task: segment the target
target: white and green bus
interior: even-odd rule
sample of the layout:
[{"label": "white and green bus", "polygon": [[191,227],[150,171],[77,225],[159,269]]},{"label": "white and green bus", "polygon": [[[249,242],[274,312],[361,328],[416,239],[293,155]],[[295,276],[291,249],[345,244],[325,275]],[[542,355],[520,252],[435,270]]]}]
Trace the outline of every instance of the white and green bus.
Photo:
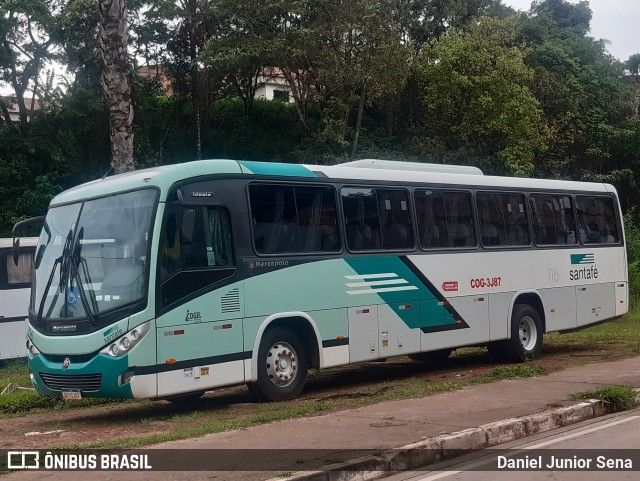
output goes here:
[{"label": "white and green bus", "polygon": [[190,399],[217,387],[246,383],[254,393],[268,400],[287,400],[301,393],[310,370],[406,355],[416,359],[443,358],[458,346],[483,345],[498,355],[519,362],[538,355],[546,331],[570,331],[621,316],[628,311],[628,291],[623,224],[615,188],[606,184],[485,176],[476,169],[368,160],[334,166],[299,165],[226,160],[207,160],[131,172],[91,182],[61,193],[52,201],[36,248],[28,330],[29,363],[33,384],[40,394],[70,398],[88,397]]}]

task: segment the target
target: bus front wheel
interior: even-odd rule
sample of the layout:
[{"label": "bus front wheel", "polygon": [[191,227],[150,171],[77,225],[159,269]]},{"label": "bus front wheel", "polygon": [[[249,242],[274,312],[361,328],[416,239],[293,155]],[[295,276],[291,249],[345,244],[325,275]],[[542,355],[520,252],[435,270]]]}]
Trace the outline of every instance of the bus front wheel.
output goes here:
[{"label": "bus front wheel", "polygon": [[308,371],[308,363],[303,343],[297,334],[283,327],[277,327],[267,331],[262,338],[258,352],[258,378],[256,382],[247,384],[250,391],[262,400],[275,401],[282,401],[295,398],[302,390],[306,382]]},{"label": "bus front wheel", "polygon": [[531,306],[526,304],[516,304],[513,309],[511,323],[511,335],[510,339],[494,344],[489,348],[492,353],[511,361],[520,362],[531,360],[538,356],[541,350],[543,341],[543,331],[541,319],[537,310]]}]

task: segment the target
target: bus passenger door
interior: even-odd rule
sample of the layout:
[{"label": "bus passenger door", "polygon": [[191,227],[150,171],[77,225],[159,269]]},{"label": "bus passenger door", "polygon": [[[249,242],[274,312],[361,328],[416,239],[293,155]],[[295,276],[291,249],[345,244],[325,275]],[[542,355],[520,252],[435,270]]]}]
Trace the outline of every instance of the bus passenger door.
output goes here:
[{"label": "bus passenger door", "polygon": [[[162,314],[157,318],[157,362],[161,367],[158,376],[158,397],[198,391],[244,381],[243,323],[244,309],[243,294],[244,282],[236,279],[237,270],[231,234],[231,218],[229,210],[225,206],[209,205],[187,206],[170,205],[166,210],[162,232],[160,301]],[[175,225],[178,218],[183,220],[182,227]]]}]

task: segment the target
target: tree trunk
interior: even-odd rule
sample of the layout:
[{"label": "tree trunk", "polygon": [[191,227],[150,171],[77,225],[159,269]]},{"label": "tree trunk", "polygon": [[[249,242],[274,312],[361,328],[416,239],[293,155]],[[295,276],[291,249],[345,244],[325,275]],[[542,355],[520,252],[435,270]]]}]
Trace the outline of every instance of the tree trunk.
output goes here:
[{"label": "tree trunk", "polygon": [[135,170],[133,159],[133,135],[132,122],[134,113],[131,98],[131,93],[128,79],[131,69],[127,54],[128,35],[127,31],[125,9],[125,0],[99,0],[99,9],[101,20],[99,27],[99,38],[104,67],[102,79],[104,90],[108,98],[109,104],[110,135],[112,156],[111,165],[116,173],[120,173]]},{"label": "tree trunk", "polygon": [[362,126],[363,114],[365,102],[366,90],[366,86],[364,86],[361,93],[359,103],[354,138],[352,146],[351,159],[354,160],[357,152],[358,143],[361,130]]}]

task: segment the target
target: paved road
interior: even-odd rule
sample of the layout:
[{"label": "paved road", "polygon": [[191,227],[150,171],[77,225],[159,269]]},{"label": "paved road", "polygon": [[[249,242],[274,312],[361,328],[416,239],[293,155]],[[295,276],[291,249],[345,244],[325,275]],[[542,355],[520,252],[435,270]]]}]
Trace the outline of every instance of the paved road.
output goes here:
[{"label": "paved road", "polygon": [[[446,433],[452,433],[505,419],[549,411],[574,402],[570,400],[570,394],[613,384],[640,387],[639,357],[617,361],[586,365],[530,379],[508,380],[474,386],[462,390],[443,393],[422,398],[385,402],[369,406],[317,416],[294,419],[257,426],[247,429],[211,434],[199,438],[165,443],[148,450],[162,449],[163,459],[176,459],[176,463],[165,471],[129,472],[75,472],[71,471],[47,472],[42,471],[18,472],[6,476],[5,481],[49,480],[54,481],[86,481],[88,474],[92,479],[101,481],[123,479],[140,481],[219,480],[254,481],[271,478],[283,472],[312,470],[318,460],[328,463],[346,461],[354,457],[354,451],[365,449],[374,451],[394,448]],[[225,471],[215,468],[201,470],[204,463],[215,457],[234,463],[232,469]],[[257,455],[265,456],[266,451],[270,468],[256,463]],[[231,452],[225,453],[223,449],[235,450],[235,460]],[[274,402],[273,409],[279,409],[280,404]]]},{"label": "paved road", "polygon": [[[531,437],[502,445],[497,449],[482,450],[438,465],[430,466],[430,470],[423,473],[403,473],[385,478],[385,481],[484,481],[489,477],[493,481],[542,481],[556,480],[561,481],[599,481],[604,479],[611,481],[636,480],[640,475],[640,408],[621,414],[611,415]],[[521,470],[512,469],[519,465]],[[633,470],[626,469],[630,464]],[[620,469],[615,469],[616,463]]]}]

